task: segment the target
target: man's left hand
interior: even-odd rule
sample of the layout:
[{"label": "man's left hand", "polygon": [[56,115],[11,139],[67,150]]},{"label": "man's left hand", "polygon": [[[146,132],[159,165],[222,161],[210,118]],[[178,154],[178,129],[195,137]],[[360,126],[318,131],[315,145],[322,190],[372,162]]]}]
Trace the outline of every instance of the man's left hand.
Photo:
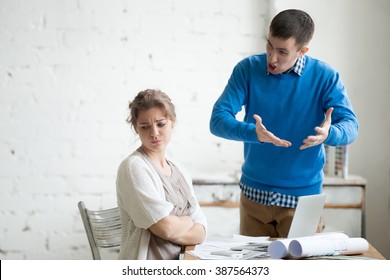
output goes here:
[{"label": "man's left hand", "polygon": [[325,119],[321,125],[314,128],[314,130],[318,133],[315,135],[311,135],[309,136],[305,139],[303,141],[304,144],[300,147],[300,151],[301,150],[315,146],[320,144],[324,142],[327,138],[329,134],[329,130],[331,125],[331,120],[332,120],[331,116],[333,111],[333,107],[332,107],[327,110]]}]

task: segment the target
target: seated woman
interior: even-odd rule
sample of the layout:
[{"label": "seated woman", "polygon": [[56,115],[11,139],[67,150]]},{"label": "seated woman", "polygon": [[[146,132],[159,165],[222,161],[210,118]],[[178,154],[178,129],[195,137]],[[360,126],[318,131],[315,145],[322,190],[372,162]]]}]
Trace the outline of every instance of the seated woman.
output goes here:
[{"label": "seated woman", "polygon": [[164,259],[169,260],[178,259],[183,245],[199,244],[205,240],[207,223],[205,216],[201,210],[192,187],[192,180],[185,169],[177,163],[167,159],[165,153],[171,138],[176,119],[175,109],[169,97],[160,90],[150,90],[141,91],[129,105],[130,115],[127,120],[138,134],[141,141],[141,146],[120,163],[117,176],[117,199],[121,214],[122,226],[122,238],[119,259]]}]

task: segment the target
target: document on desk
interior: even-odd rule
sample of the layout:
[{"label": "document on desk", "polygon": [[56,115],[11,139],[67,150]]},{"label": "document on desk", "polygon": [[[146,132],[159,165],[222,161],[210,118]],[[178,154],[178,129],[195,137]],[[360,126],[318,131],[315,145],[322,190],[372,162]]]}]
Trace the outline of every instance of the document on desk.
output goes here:
[{"label": "document on desk", "polygon": [[232,259],[239,260],[262,258],[268,258],[267,248],[270,243],[268,240],[269,236],[263,237],[252,237],[240,235],[234,235],[229,237],[219,236],[211,236],[206,239],[202,244],[196,245],[194,250],[188,252],[188,253],[201,259],[216,260],[223,260]]}]

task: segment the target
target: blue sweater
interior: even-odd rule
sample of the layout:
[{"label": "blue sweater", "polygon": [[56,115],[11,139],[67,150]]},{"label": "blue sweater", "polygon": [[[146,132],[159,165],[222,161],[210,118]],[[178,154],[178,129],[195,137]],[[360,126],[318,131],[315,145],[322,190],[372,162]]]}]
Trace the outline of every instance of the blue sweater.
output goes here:
[{"label": "blue sweater", "polygon": [[[214,105],[210,122],[210,130],[214,135],[228,139],[244,142],[244,159],[241,182],[253,188],[297,196],[320,193],[323,176],[322,170],[325,163],[325,154],[323,144],[303,150],[299,149],[306,137],[310,135],[315,135],[314,127],[321,125],[325,118],[325,113],[329,107],[334,107],[330,132],[325,144],[333,146],[346,145],[352,143],[357,136],[359,125],[346,91],[338,73],[325,63],[306,55],[305,69],[301,76],[292,71],[288,74],[268,75],[266,68],[266,54],[261,54],[248,57],[237,64],[222,94]],[[275,135],[292,143],[291,147],[287,148],[275,146],[269,143],[260,143],[257,139],[253,114],[257,114],[261,117],[266,128]],[[246,109],[243,121],[236,120],[236,115],[242,108]]]}]

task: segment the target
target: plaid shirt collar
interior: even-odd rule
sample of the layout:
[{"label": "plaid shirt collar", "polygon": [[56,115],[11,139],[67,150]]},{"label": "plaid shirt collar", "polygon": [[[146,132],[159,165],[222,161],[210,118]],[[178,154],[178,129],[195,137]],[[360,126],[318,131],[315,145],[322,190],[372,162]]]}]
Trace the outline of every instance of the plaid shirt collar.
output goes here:
[{"label": "plaid shirt collar", "polygon": [[[296,73],[297,75],[301,76],[303,72],[305,66],[306,58],[304,55],[297,59],[297,60],[294,66],[288,71],[285,73],[290,73],[292,71]],[[267,73],[268,74],[269,74],[268,70]]]}]

